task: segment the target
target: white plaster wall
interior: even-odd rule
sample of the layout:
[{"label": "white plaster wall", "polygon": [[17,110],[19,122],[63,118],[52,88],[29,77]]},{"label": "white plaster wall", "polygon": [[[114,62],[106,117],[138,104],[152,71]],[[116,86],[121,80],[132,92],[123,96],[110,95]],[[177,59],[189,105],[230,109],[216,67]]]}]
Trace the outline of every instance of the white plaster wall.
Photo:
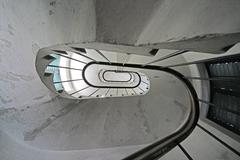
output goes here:
[{"label": "white plaster wall", "polygon": [[96,9],[97,17],[96,15],[97,27],[97,40],[103,42],[115,44],[123,44],[136,45],[143,44],[147,45],[153,43],[169,42],[189,39],[190,38],[194,38],[198,39],[200,36],[205,37],[222,35],[228,33],[236,33],[240,32],[239,24],[240,26],[239,14],[240,2],[237,0],[232,0],[228,1],[224,0],[179,0],[170,0],[166,1],[162,0],[139,0],[135,1],[121,0],[122,1],[114,0],[109,1],[107,0],[98,0],[96,3]]},{"label": "white plaster wall", "polygon": [[100,41],[112,43],[129,44],[133,44],[137,41],[139,36],[143,31],[145,26],[151,18],[154,10],[157,9],[162,0],[139,0],[135,1],[123,0],[96,0],[96,9],[97,17],[96,15],[97,23],[97,40]]},{"label": "white plaster wall", "polygon": [[102,149],[88,150],[76,151],[52,151],[34,148],[28,145],[24,144],[20,142],[16,139],[1,131],[0,134],[0,156],[1,160],[55,160],[118,160],[125,157],[135,151],[142,148],[144,146],[133,146],[121,147]]},{"label": "white plaster wall", "polygon": [[[183,142],[182,143],[183,146],[193,159],[203,160],[207,159],[216,160],[238,160],[239,156],[231,151],[209,135],[201,129],[198,127],[196,127],[192,134]],[[235,150],[240,151],[240,145],[236,141],[220,132],[212,127],[201,121],[199,123],[215,135],[217,136],[226,143],[233,147]]]},{"label": "white plaster wall", "polygon": [[143,44],[156,43],[176,41],[180,40],[184,40],[195,37],[195,36],[211,34],[234,33],[240,31],[240,21],[239,16],[240,0],[229,0],[231,1],[221,0],[169,0],[167,1],[161,1],[161,3],[152,16],[150,21],[146,25],[138,38],[136,45],[137,44]]},{"label": "white plaster wall", "polygon": [[[38,77],[35,70],[35,59],[38,49],[44,47],[51,45],[71,42],[76,43],[86,41],[94,41],[96,37],[96,32],[95,1],[89,0],[64,0],[54,1],[24,0],[20,1],[14,0],[10,1],[6,0],[1,0],[0,7],[0,81],[0,125],[1,129],[0,138],[0,159],[6,160],[23,159],[91,159],[89,155],[93,155],[92,159],[105,159],[103,160],[118,158],[136,150],[135,145],[132,150],[130,148],[111,151],[111,149],[99,150],[97,154],[87,152],[85,156],[81,151],[70,151],[66,152],[65,150],[89,149],[116,146],[145,144],[167,134],[178,126],[184,116],[186,109],[181,87],[177,88],[173,84],[177,82],[170,78],[152,73],[151,77],[155,83],[162,81],[155,90],[150,98],[142,99],[137,98],[133,99],[106,99],[99,101],[85,101],[81,102],[62,99],[50,93],[48,89],[44,86]],[[138,42],[148,41],[148,37],[152,37],[154,40],[161,39],[161,35],[155,35],[153,31],[148,27],[144,29],[145,38]],[[224,29],[220,31],[234,31],[238,30],[238,19],[236,19],[236,14],[237,10],[232,10],[234,17],[234,21],[229,21],[230,24],[235,24],[228,30]],[[162,158],[169,159],[179,159],[179,148]],[[131,57],[128,62],[134,61],[146,62],[146,57]],[[173,62],[186,62],[181,56],[180,58],[162,62],[165,64],[169,64]],[[189,69],[184,67],[178,70],[185,74],[190,74]],[[105,124],[107,126],[106,130],[111,130],[106,137],[103,129]],[[236,0],[228,4],[234,8],[238,4]],[[195,9],[199,1],[192,3],[196,6],[190,8]],[[191,36],[194,32],[188,33],[186,29],[185,34]],[[56,150],[63,150],[61,151],[47,151],[43,149]],[[154,104],[161,104],[161,109]],[[187,158],[181,154],[182,160]],[[217,156],[213,156],[212,159],[217,159]],[[224,20],[230,20],[226,16]],[[168,35],[163,37],[169,39]],[[209,4],[205,0],[204,4]],[[218,4],[223,5],[223,1]],[[221,148],[220,152],[225,152]],[[118,136],[119,132],[123,133]],[[232,154],[231,157],[236,158]]]},{"label": "white plaster wall", "polygon": [[74,0],[70,1],[66,0],[57,1],[43,0],[45,1],[33,0],[25,0],[21,1],[15,0],[7,1],[9,0],[1,0],[0,11],[0,66],[1,68],[0,73],[1,77],[0,88],[0,107],[19,107],[25,105],[30,105],[39,100],[42,101],[50,99],[49,94],[50,93],[42,83],[38,77],[35,70],[35,59],[38,49],[51,45],[61,43],[78,42],[87,41],[95,39],[95,8],[94,1],[90,0]]},{"label": "white plaster wall", "polygon": [[[60,98],[51,93],[41,82],[35,70],[35,59],[38,49],[52,45],[66,43],[77,43],[85,41],[92,41],[96,38],[95,17],[95,2],[87,0],[77,1],[40,1],[36,0],[12,1],[1,0],[0,19],[0,41],[1,65],[0,120],[1,133],[0,142],[2,147],[0,147],[0,159],[19,159],[20,154],[22,159],[31,159],[34,157],[41,159],[59,159],[58,152],[52,152],[51,156],[47,150],[59,150],[63,151],[68,150],[94,149],[99,148],[146,144],[166,135],[170,132],[177,128],[185,116],[186,107],[188,103],[185,95],[181,94],[183,97],[178,96],[183,86],[179,85],[175,80],[162,74],[162,83],[158,84],[155,91],[150,95],[144,99],[137,97],[130,99],[107,99],[79,102]],[[92,159],[107,157],[109,149],[100,151],[99,156],[94,155]],[[124,154],[131,153],[120,150],[116,150],[111,156],[119,157],[119,154]],[[60,155],[68,159],[75,159],[77,158],[61,151]],[[90,158],[79,152],[75,151],[78,156],[84,159]],[[160,75],[155,77],[152,73],[153,81],[158,82]],[[181,88],[177,89],[172,85],[165,85],[166,83],[174,84]],[[155,104],[160,104],[160,100],[162,105],[160,107]],[[172,119],[167,115],[173,115]],[[168,90],[168,92],[161,92],[164,90]],[[162,94],[160,99],[158,93]],[[160,111],[164,108],[164,112]]]}]

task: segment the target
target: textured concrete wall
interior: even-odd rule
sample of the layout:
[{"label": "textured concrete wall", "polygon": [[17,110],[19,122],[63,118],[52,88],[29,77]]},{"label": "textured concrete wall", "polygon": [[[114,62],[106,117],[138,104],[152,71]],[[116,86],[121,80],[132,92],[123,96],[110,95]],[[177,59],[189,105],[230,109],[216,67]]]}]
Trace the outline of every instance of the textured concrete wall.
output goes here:
[{"label": "textured concrete wall", "polygon": [[101,41],[106,42],[114,43],[133,44],[137,41],[145,26],[151,18],[152,15],[155,9],[157,9],[162,0],[138,0],[134,1],[124,0],[118,1],[120,0],[110,0],[112,1],[104,0],[96,0],[96,8],[97,30],[97,40]]},{"label": "textured concrete wall", "polygon": [[[38,49],[51,45],[65,43],[77,43],[85,41],[94,41],[96,37],[95,1],[89,0],[58,0],[54,1],[24,0],[20,1],[14,0],[10,1],[6,0],[1,0],[0,7],[0,124],[0,159],[6,160],[59,159],[101,159],[106,160],[118,159],[127,155],[143,146],[135,146],[129,147],[129,145],[135,145],[146,144],[166,135],[177,127],[185,117],[187,101],[181,85],[174,79],[163,74],[155,73],[149,73],[154,84],[151,95],[141,98],[137,97],[130,99],[108,99],[88,101],[75,101],[63,99],[54,95],[43,85],[35,71],[35,59]],[[128,34],[119,36],[120,40],[124,42],[126,41],[133,42],[143,28],[146,35],[148,30],[143,27],[147,21],[154,2],[145,11],[143,15],[144,23],[139,18],[138,21],[142,27],[136,28],[136,35],[133,28],[126,30]],[[177,147],[162,159],[179,159],[179,155],[183,159],[187,159]],[[142,63],[153,59],[140,56],[134,56],[129,58],[129,62],[135,62]],[[185,60],[181,57],[176,59],[164,62],[163,64],[169,64],[175,62],[185,62]],[[185,74],[190,74],[189,68],[181,68],[180,71]],[[133,17],[122,24],[127,28],[126,23],[134,22],[134,16],[130,16]],[[104,149],[97,149],[95,148],[114,147],[118,147],[125,146],[120,148]],[[121,26],[118,26],[116,34],[122,34],[121,30]],[[157,57],[170,52],[160,51]],[[122,19],[132,10],[128,8]],[[108,24],[115,23],[116,19],[112,19]],[[95,149],[93,150],[79,151],[82,149]],[[102,29],[108,30],[109,28],[103,26]],[[121,7],[125,9],[123,1]],[[131,1],[133,8],[135,5]],[[110,6],[115,7],[110,2]],[[149,35],[153,34],[149,30]],[[161,104],[159,107],[155,104]],[[115,34],[115,30],[111,30]]]},{"label": "textured concrete wall", "polygon": [[[175,129],[184,118],[187,103],[186,98],[180,97],[177,91],[181,91],[181,85],[179,89],[173,87],[174,85],[178,86],[178,82],[170,77],[152,74],[153,80],[158,84],[152,94],[142,99],[138,97],[130,99],[108,99],[88,101],[73,101],[60,98],[50,92],[41,82],[35,70],[35,59],[38,49],[51,45],[64,43],[88,41],[93,41],[95,38],[95,7],[93,1],[26,1],[6,1],[2,0],[0,12],[1,46],[0,50],[1,56],[1,72],[0,124],[2,132],[1,137],[1,146],[8,145],[5,147],[1,147],[0,153],[1,159],[18,159],[19,155],[24,155],[23,159],[32,159],[34,151],[39,150],[36,148],[42,148],[37,153],[43,155],[38,159],[49,159],[49,157],[58,158],[57,153],[53,152],[51,156],[47,150],[72,150],[91,149],[132,145],[146,144],[166,135]],[[115,154],[117,155],[123,152],[122,150],[116,150]],[[86,158],[83,153],[79,153],[78,157]],[[106,156],[107,150],[99,151]],[[174,114],[174,119],[169,118],[169,114]],[[162,83],[157,83],[162,76]],[[160,100],[162,104],[160,107],[155,104],[160,104]],[[60,153],[66,157],[68,154]],[[158,93],[162,94],[160,99]],[[77,157],[71,156],[68,159]],[[168,86],[166,83],[173,84]],[[161,92],[165,90],[170,92]],[[10,151],[9,148],[15,148]],[[160,111],[164,108],[164,112]],[[124,151],[124,155],[128,153]],[[17,154],[10,154],[13,152]]]},{"label": "textured concrete wall", "polygon": [[38,101],[43,101],[44,98],[49,99],[49,92],[43,85],[36,74],[35,67],[35,59],[38,49],[51,45],[60,43],[79,42],[91,40],[95,38],[95,9],[93,1],[86,0],[64,1],[53,1],[25,0],[20,2],[16,0],[10,1],[1,0],[0,11],[0,36],[1,34],[0,43],[0,49],[1,55],[0,59],[1,75],[1,80],[0,105],[6,107],[15,107],[25,105],[29,105]]},{"label": "textured concrete wall", "polygon": [[169,42],[181,40],[184,40],[198,36],[213,34],[217,34],[230,33],[240,32],[240,22],[239,15],[240,1],[236,0],[225,1],[225,0],[186,0],[170,0],[166,1],[162,1],[161,5],[157,8],[150,20],[146,25],[144,29],[138,39],[137,44],[144,44],[165,42]]},{"label": "textured concrete wall", "polygon": [[[155,43],[161,48],[178,49],[190,48],[194,51],[210,52],[221,53],[221,48],[225,47],[224,44],[227,46],[240,40],[239,35],[231,36],[225,43],[217,42],[210,42],[215,44],[213,45],[209,45],[208,39],[215,39],[212,41],[217,41],[218,37],[231,33],[240,33],[239,23],[240,24],[239,16],[240,12],[239,10],[240,4],[239,0],[224,1],[226,0],[204,0],[200,1],[196,0],[171,0],[167,1],[161,0],[142,0],[130,1],[124,0],[120,1],[112,0],[114,1],[100,0],[96,2],[96,9],[97,17],[96,15],[97,27],[97,40],[99,41],[111,43],[135,45],[147,45]],[[190,39],[191,45],[188,45],[183,42]],[[171,42],[175,42],[178,41],[184,41],[179,44],[168,43]],[[207,43],[199,43],[202,41],[208,41]]]}]

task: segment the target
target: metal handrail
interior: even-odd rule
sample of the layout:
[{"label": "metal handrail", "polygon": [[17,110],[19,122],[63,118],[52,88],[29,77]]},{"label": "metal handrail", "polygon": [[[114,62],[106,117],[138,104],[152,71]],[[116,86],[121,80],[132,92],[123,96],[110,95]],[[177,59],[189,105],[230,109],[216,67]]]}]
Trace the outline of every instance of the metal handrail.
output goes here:
[{"label": "metal handrail", "polygon": [[[161,157],[169,151],[179,144],[190,135],[193,130],[196,126],[199,118],[199,106],[198,97],[196,92],[190,81],[185,78],[182,74],[170,68],[164,68],[166,67],[147,65],[148,66],[143,66],[140,64],[124,64],[124,67],[128,67],[142,69],[161,71],[168,73],[174,76],[180,80],[186,87],[190,96],[191,103],[188,115],[186,119],[183,124],[179,128],[169,135],[162,139],[134,153],[123,159],[124,160],[155,160]],[[119,63],[112,63],[110,64],[106,62],[97,62],[98,63],[96,64],[108,65],[119,66],[123,66],[123,64]],[[89,62],[92,63],[96,63],[96,62]]]},{"label": "metal handrail", "polygon": [[[149,65],[133,64],[112,63],[106,62],[99,62],[93,61],[91,62],[90,62],[83,68],[82,73],[84,73],[84,71],[89,65],[93,64],[115,66],[126,67],[151,70],[160,71],[168,73],[174,76],[178,79],[185,85],[190,97],[190,106],[189,112],[187,117],[183,123],[179,128],[169,135],[162,139],[157,141],[142,149],[122,159],[125,160],[154,160],[158,159],[165,154],[175,147],[177,146],[184,140],[188,137],[196,126],[199,118],[199,106],[198,97],[196,92],[190,81],[180,73],[170,68],[168,68],[160,66]],[[69,95],[71,95],[75,94],[91,86],[91,85],[87,84],[90,85]],[[97,92],[101,87],[96,86],[99,88],[95,90],[93,94]],[[111,87],[105,87],[108,88],[107,94],[108,93]],[[64,68],[71,69],[76,69],[74,68],[64,67]],[[63,66],[57,66],[60,68],[61,67],[63,68]],[[83,79],[84,81],[84,77],[83,75]],[[133,92],[135,92],[133,88]]]},{"label": "metal handrail", "polygon": [[[130,82],[132,79],[133,78],[131,74],[130,75],[131,71],[125,71],[111,70],[106,70],[102,73],[102,77],[104,81],[109,82]],[[120,80],[107,80],[105,77],[105,73],[108,72],[113,72],[117,73],[115,72],[124,73],[128,73],[130,76],[129,80],[124,81]]]},{"label": "metal handrail", "polygon": [[138,87],[141,83],[141,77],[138,72],[130,71],[125,71],[128,72],[135,73],[139,78],[139,80],[137,84],[133,86],[102,86],[91,84],[87,79],[85,74],[87,73],[85,72],[87,68],[91,65],[97,64],[98,65],[107,65],[105,64],[112,66],[116,66],[118,65],[113,65],[115,64],[119,64],[118,66],[121,66],[124,64],[120,63],[115,63],[101,62],[97,62],[93,61],[91,62],[90,62],[86,65],[84,67],[82,71],[82,77],[85,83],[90,86],[96,88],[134,88]]},{"label": "metal handrail", "polygon": [[[160,140],[134,153],[123,159],[124,160],[154,160],[158,159],[179,144],[190,135],[193,130],[196,126],[199,118],[199,106],[198,97],[196,92],[190,81],[185,78],[182,74],[172,69],[159,66],[149,66],[151,65],[144,66],[136,64],[124,64],[125,67],[139,68],[162,71],[169,73],[173,75],[177,78],[182,82],[183,82],[187,89],[189,93],[191,102],[190,109],[188,115],[188,116],[183,124],[176,130],[171,134]],[[120,64],[114,64],[117,65],[122,65]]]}]

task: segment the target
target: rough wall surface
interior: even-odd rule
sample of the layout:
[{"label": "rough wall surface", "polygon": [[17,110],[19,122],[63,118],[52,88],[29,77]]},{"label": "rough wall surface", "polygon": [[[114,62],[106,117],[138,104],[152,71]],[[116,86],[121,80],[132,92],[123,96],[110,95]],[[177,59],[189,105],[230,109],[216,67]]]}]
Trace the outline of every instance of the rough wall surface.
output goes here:
[{"label": "rough wall surface", "polygon": [[131,1],[127,0],[110,0],[112,1],[104,0],[96,0],[96,9],[97,31],[97,40],[100,41],[113,43],[134,44],[144,29],[145,26],[151,18],[153,13],[155,9],[157,9],[162,0],[135,0]]},{"label": "rough wall surface", "polygon": [[97,40],[103,42],[118,44],[138,45],[153,48],[184,50],[211,53],[223,53],[222,49],[234,44],[240,41],[240,27],[239,12],[240,2],[237,0],[228,1],[224,0],[199,0],[170,0],[166,1],[162,0],[153,0],[147,1],[143,0],[129,1],[125,0],[121,1],[113,1],[101,0],[96,2],[97,24]]},{"label": "rough wall surface", "polygon": [[35,67],[35,59],[38,49],[48,46],[60,43],[79,42],[95,39],[95,9],[93,1],[86,0],[60,1],[45,1],[33,0],[16,1],[18,0],[9,1],[1,0],[0,19],[0,52],[1,82],[0,103],[6,107],[24,105],[35,103],[37,100],[46,98],[49,99],[48,95],[48,91],[43,85],[36,74]]},{"label": "rough wall surface", "polygon": [[[74,101],[63,99],[54,95],[43,85],[35,71],[35,59],[38,49],[55,44],[68,43],[75,43],[96,40],[96,32],[95,1],[89,0],[58,0],[54,1],[24,0],[20,1],[14,0],[10,1],[6,0],[1,0],[0,7],[0,120],[0,160],[28,160],[37,159],[41,160],[56,159],[78,159],[82,160],[86,159],[109,160],[121,158],[143,146],[129,146],[149,143],[156,139],[165,135],[177,127],[184,117],[186,112],[185,99],[183,98],[182,87],[176,88],[177,81],[166,76],[162,80],[161,75],[152,74],[153,81],[158,82],[162,82],[153,91],[151,96],[143,98],[123,99],[110,99],[87,101]],[[148,33],[149,28],[144,28],[155,7],[155,1],[153,0],[148,5],[148,10],[141,5],[137,6],[145,10],[142,14],[140,11],[132,10],[132,16],[128,19],[129,11],[131,14],[131,7],[135,6],[133,1],[130,7],[122,1],[121,9],[127,9],[125,13],[121,16],[124,21],[119,21],[115,18],[111,19],[111,13],[105,13],[110,16],[111,22],[106,22],[112,27],[116,27],[115,30],[110,28],[111,34],[105,33],[109,28],[104,26],[105,22],[102,25],[104,39],[108,41],[134,43],[143,29],[147,39],[141,39],[141,41],[148,41]],[[173,159],[186,158],[179,149],[175,149],[164,159]],[[132,23],[126,24],[130,21],[135,20],[135,11],[141,15],[143,19],[136,19],[138,23],[131,28],[127,27]],[[138,56],[129,58],[129,62],[135,62],[144,63],[147,59]],[[99,149],[95,148],[114,147],[120,146],[128,146],[123,148]],[[189,74],[189,68],[180,69],[182,73]],[[172,60],[185,62],[183,57]],[[153,33],[149,31],[150,38],[158,39],[159,37],[154,38]],[[162,64],[172,63],[170,60]],[[125,34],[121,35],[122,27]],[[115,7],[110,2],[108,6]],[[232,28],[234,33],[238,28]],[[118,22],[123,24],[118,27]],[[148,1],[141,1],[146,4]],[[160,107],[155,104],[161,104]],[[84,151],[81,149],[90,149]],[[118,34],[115,38],[114,34]]]},{"label": "rough wall surface", "polygon": [[[219,34],[240,32],[240,21],[239,16],[240,12],[239,9],[240,5],[240,1],[236,0],[227,1],[223,0],[200,0],[172,0],[168,1],[164,1],[159,7],[155,13],[155,15],[151,17],[151,21],[147,24],[138,40],[137,44],[144,43],[169,42],[173,41],[184,40],[198,36],[213,34]],[[165,32],[158,32],[163,31]]]},{"label": "rough wall surface", "polygon": [[[0,33],[1,37],[0,42],[1,47],[0,52],[1,79],[0,106],[1,145],[8,145],[15,149],[9,152],[19,153],[15,155],[11,155],[8,151],[7,147],[1,147],[0,153],[1,159],[17,159],[18,154],[22,155],[26,159],[32,159],[33,154],[28,154],[32,149],[35,151],[41,148],[43,156],[38,158],[43,159],[49,159],[49,150],[72,150],[91,149],[132,145],[145,144],[153,141],[160,137],[167,135],[169,131],[174,130],[184,118],[185,114],[185,98],[180,98],[174,88],[170,89],[168,94],[162,91],[163,107],[172,106],[164,109],[166,111],[155,115],[162,109],[155,105],[159,103],[159,96],[156,94],[150,98],[141,99],[136,97],[132,99],[108,99],[88,101],[75,101],[63,99],[52,94],[41,82],[35,70],[35,59],[38,49],[55,44],[70,43],[74,43],[95,40],[95,2],[87,0],[75,1],[67,1],[63,0],[55,1],[16,1],[8,1],[2,0],[0,7]],[[175,113],[175,119],[169,119],[166,113]],[[178,83],[167,76],[166,81],[171,84]],[[167,95],[171,95],[172,90],[175,94],[175,99],[169,99]],[[163,83],[158,86],[166,87]],[[54,157],[57,153],[53,151]],[[156,81],[160,77],[155,77]],[[128,153],[124,151],[124,156]],[[120,148],[119,153],[123,152]],[[154,114],[151,110],[155,110]],[[80,155],[84,158],[84,154]]]}]

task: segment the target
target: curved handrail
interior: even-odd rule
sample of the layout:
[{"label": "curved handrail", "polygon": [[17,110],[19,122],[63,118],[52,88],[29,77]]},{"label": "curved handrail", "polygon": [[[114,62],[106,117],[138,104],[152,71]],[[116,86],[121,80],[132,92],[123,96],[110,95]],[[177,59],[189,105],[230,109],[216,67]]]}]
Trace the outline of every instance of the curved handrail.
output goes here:
[{"label": "curved handrail", "polygon": [[[169,135],[162,139],[134,153],[123,159],[124,160],[155,160],[159,158],[165,154],[180,143],[190,135],[193,130],[196,126],[199,118],[199,106],[198,97],[196,92],[190,81],[187,79],[180,73],[170,68],[165,68],[160,66],[156,66],[150,65],[143,66],[139,64],[125,64],[124,63],[124,67],[128,67],[141,69],[145,69],[161,71],[172,74],[173,75],[181,81],[186,87],[190,96],[191,104],[188,116],[185,121],[179,128]],[[91,62],[94,63],[107,65],[122,66],[123,66],[123,64],[119,63],[112,63],[110,64],[106,62]]]},{"label": "curved handrail", "polygon": [[[165,154],[189,136],[197,124],[197,122],[199,118],[199,105],[198,98],[196,92],[194,88],[188,79],[187,79],[180,73],[170,68],[163,67],[159,66],[148,65],[134,64],[111,63],[105,62],[99,62],[93,61],[86,64],[86,65],[83,70],[82,73],[84,73],[84,69],[88,66],[92,64],[106,65],[113,66],[128,67],[142,69],[154,70],[158,71],[162,71],[173,75],[181,81],[186,87],[190,96],[191,103],[189,112],[187,117],[184,122],[179,128],[169,135],[162,139],[134,153],[123,159],[124,160],[154,160],[159,158]],[[45,64],[41,66],[41,69],[43,69],[50,60],[48,60]],[[39,71],[39,69],[36,70]],[[37,62],[36,65],[37,67]]]},{"label": "curved handrail", "polygon": [[[131,73],[130,75],[131,71],[126,71],[112,70],[105,70],[102,74],[102,76],[104,80],[104,81],[109,82],[129,82],[132,80],[132,76]],[[123,80],[107,80],[105,77],[106,72],[122,73],[128,73],[130,76],[129,80],[121,81]]]},{"label": "curved handrail", "polygon": [[[98,64],[103,65],[107,65],[105,64],[112,66],[116,66],[113,64],[117,64],[119,63],[111,63],[111,64],[103,62],[98,62],[92,61],[85,65],[82,71],[82,77],[86,84],[92,87],[99,88],[135,88],[139,86],[141,82],[141,77],[138,72],[131,71],[132,72],[130,73],[135,73],[138,77],[139,78],[139,82],[134,86],[104,86],[94,85],[89,82],[86,77],[85,72],[86,74],[86,69],[91,65],[95,64],[100,65]],[[126,71],[126,72],[130,72],[130,71]],[[119,62],[120,66],[121,64]]]}]

